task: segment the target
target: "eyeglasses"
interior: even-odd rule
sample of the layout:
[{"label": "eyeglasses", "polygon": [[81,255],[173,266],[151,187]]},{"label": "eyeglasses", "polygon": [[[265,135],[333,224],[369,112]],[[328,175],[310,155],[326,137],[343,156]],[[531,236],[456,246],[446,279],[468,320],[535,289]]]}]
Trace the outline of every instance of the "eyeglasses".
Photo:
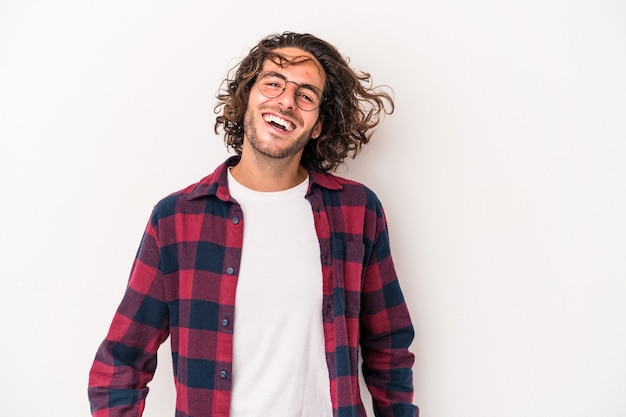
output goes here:
[{"label": "eyeglasses", "polygon": [[312,111],[317,109],[321,104],[324,99],[322,91],[318,88],[312,85],[306,84],[299,84],[295,82],[287,80],[284,76],[278,73],[272,71],[260,73],[257,82],[257,86],[261,94],[268,98],[272,98],[279,97],[285,90],[288,82],[296,85],[295,100],[297,106],[304,111]]}]

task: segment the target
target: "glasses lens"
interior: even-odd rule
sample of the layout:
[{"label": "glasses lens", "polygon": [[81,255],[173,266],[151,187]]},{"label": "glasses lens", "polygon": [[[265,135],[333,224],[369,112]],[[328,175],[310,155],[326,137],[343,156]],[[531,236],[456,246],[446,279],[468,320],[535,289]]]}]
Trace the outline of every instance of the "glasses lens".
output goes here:
[{"label": "glasses lens", "polygon": [[262,73],[258,83],[259,90],[265,97],[271,98],[278,97],[284,91],[286,84],[286,80],[273,73]]},{"label": "glasses lens", "polygon": [[[278,74],[271,72],[262,73],[257,83],[259,90],[263,95],[269,98],[274,98],[280,96],[284,91],[288,81]],[[318,108],[322,99],[322,93],[315,86],[302,85],[301,87],[299,84],[295,94],[296,105],[301,109],[305,111],[311,111]]]},{"label": "glasses lens", "polygon": [[296,92],[296,100],[298,107],[305,111],[309,111],[314,110],[318,108],[321,100],[321,96],[317,90],[311,87],[299,86]]}]

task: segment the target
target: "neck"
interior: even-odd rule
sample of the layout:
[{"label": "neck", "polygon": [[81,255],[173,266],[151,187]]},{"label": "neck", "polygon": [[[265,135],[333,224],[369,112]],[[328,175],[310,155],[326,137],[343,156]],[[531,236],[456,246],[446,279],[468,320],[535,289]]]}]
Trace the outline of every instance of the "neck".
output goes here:
[{"label": "neck", "polygon": [[241,184],[246,187],[256,191],[266,192],[281,191],[294,187],[304,181],[308,174],[306,169],[300,165],[298,158],[292,158],[288,160],[265,158],[246,158],[244,152],[238,164],[231,169],[231,173],[236,180]]}]

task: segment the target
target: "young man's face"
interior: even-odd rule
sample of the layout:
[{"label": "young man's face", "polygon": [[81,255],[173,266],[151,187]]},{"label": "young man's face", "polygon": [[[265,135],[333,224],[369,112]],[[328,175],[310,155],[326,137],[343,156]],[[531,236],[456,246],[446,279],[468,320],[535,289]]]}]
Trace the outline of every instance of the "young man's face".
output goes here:
[{"label": "young man's face", "polygon": [[[267,76],[259,75],[250,92],[248,104],[244,120],[244,152],[256,152],[271,158],[285,158],[300,157],[305,146],[311,138],[315,138],[321,133],[322,123],[319,117],[319,107],[314,108],[321,103],[325,80],[325,74],[321,66],[313,56],[297,48],[290,47],[273,50],[294,63],[283,66],[268,59],[264,62],[261,73]],[[263,88],[259,88],[259,84],[263,84]]]}]

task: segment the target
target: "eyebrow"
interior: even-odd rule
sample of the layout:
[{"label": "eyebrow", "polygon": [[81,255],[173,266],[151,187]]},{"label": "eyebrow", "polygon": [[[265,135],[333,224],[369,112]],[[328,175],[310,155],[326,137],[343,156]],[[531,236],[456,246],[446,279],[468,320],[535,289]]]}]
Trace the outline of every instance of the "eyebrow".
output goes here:
[{"label": "eyebrow", "polygon": [[300,87],[307,88],[317,90],[323,93],[323,90],[316,86],[311,84],[305,83],[298,83],[294,81],[288,80],[283,74],[273,71],[264,71],[267,73],[282,79],[287,82],[288,81],[298,85],[299,89]]}]

